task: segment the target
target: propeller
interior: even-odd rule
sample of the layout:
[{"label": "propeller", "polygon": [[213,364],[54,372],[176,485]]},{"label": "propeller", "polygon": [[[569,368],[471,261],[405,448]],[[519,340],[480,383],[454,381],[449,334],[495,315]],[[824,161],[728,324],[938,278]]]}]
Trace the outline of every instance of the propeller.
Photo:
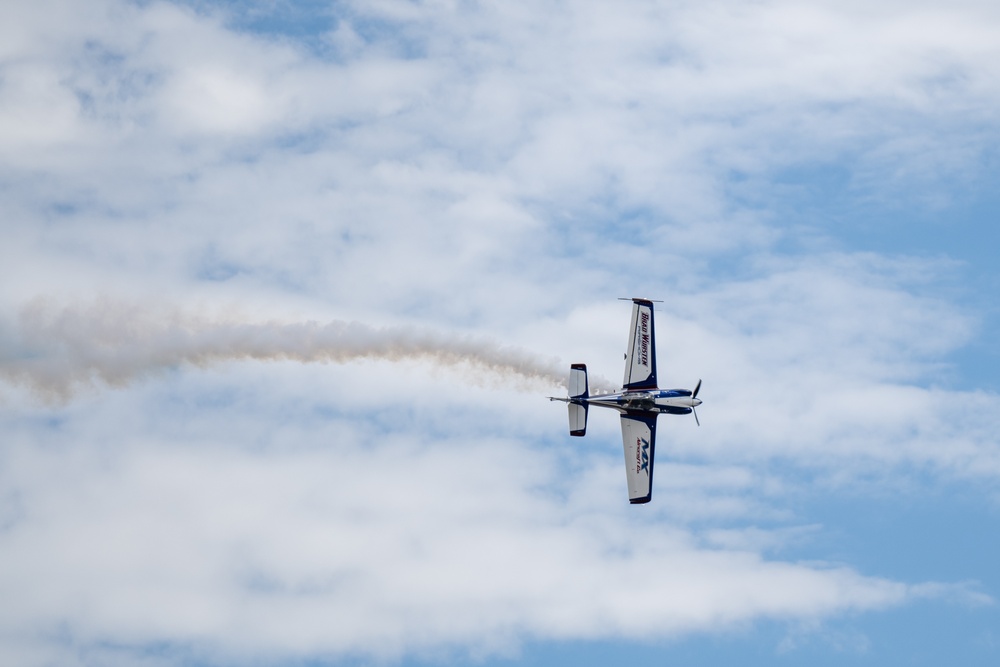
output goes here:
[{"label": "propeller", "polygon": [[[699,379],[691,395],[692,398],[697,398],[698,393],[700,389],[702,383],[701,379]],[[697,415],[696,409],[693,405],[691,409],[694,417],[696,421],[696,425],[700,427],[700,421]]]}]

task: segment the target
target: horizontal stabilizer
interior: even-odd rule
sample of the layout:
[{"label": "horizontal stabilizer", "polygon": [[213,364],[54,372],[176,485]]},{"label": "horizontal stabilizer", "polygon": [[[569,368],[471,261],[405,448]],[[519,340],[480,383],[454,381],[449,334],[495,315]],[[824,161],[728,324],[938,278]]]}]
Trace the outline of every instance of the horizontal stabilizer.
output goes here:
[{"label": "horizontal stabilizer", "polygon": [[568,389],[569,398],[587,398],[589,394],[587,371],[586,365],[575,363],[571,365]]},{"label": "horizontal stabilizer", "polygon": [[577,436],[581,437],[586,434],[588,411],[588,406],[585,404],[573,403],[569,403],[568,408],[569,428],[571,436]]}]

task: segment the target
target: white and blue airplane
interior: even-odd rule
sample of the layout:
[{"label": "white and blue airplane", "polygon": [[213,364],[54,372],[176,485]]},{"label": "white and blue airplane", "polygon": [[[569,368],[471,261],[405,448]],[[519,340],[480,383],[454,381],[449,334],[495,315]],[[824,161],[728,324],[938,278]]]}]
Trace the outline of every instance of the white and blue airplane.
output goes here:
[{"label": "white and blue airplane", "polygon": [[648,503],[651,499],[657,416],[661,414],[692,414],[699,425],[695,408],[703,403],[697,397],[701,384],[700,379],[693,391],[682,389],[663,390],[658,388],[654,330],[653,300],[632,297],[633,305],[629,346],[625,356],[624,382],[621,391],[591,395],[589,391],[586,364],[571,363],[567,397],[550,397],[550,399],[568,403],[570,436],[585,436],[589,406],[612,408],[620,412],[629,501],[633,504]]}]

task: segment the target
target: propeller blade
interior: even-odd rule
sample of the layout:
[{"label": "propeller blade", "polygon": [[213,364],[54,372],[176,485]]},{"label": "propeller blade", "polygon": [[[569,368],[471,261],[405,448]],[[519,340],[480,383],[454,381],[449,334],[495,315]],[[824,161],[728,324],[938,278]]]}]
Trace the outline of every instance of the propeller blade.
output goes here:
[{"label": "propeller blade", "polygon": [[702,382],[700,378],[697,383],[695,388],[692,393],[692,398],[696,398],[700,389]]},{"label": "propeller blade", "polygon": [[696,409],[692,407],[692,414],[693,414],[696,421],[696,425],[700,427],[700,421],[698,418],[697,414]]}]

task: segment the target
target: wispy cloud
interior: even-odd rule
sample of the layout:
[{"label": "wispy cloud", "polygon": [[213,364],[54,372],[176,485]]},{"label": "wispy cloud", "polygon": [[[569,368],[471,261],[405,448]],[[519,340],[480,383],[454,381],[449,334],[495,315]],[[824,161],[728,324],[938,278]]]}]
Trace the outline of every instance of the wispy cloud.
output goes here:
[{"label": "wispy cloud", "polygon": [[[510,649],[526,639],[659,638],[722,631],[770,618],[805,628],[842,613],[887,609],[919,600],[986,599],[996,592],[935,575],[866,574],[860,563],[830,564],[820,539],[831,530],[796,501],[840,493],[901,493],[928,477],[942,484],[991,485],[1000,473],[996,394],[958,390],[949,355],[981,334],[982,321],[953,284],[954,261],[859,252],[837,236],[840,223],[811,193],[831,181],[872,226],[957,197],[945,173],[991,183],[986,153],[998,138],[997,11],[986,2],[660,4],[340,2],[306,38],[224,4],[48,1],[0,5],[0,259],[0,376],[6,379],[0,478],[0,635],[11,663],[160,659],[167,663],[355,656],[392,658],[454,647],[477,656]],[[566,443],[564,411],[513,388],[563,383],[565,361],[587,361],[594,373],[618,374],[627,316],[613,296],[667,297],[658,317],[662,378],[683,387],[705,377],[703,427],[673,419],[658,451],[658,504],[639,514],[623,504],[618,421],[594,416],[587,441]],[[57,407],[41,405],[11,388],[16,382],[64,396],[90,383],[126,386],[124,391],[83,392]],[[498,381],[485,387],[456,380],[484,372]],[[865,649],[866,634],[846,632],[843,643]],[[348,362],[333,368],[281,361]]]},{"label": "wispy cloud", "polygon": [[[449,645],[489,651],[512,648],[524,636],[540,639],[650,638],[724,629],[762,618],[789,619],[891,607],[914,597],[908,585],[838,567],[767,559],[748,548],[703,548],[694,543],[687,528],[631,512],[627,505],[594,502],[553,492],[566,485],[564,453],[540,449],[503,433],[485,438],[470,421],[452,418],[450,435],[429,443],[421,433],[388,432],[359,419],[293,420],[303,424],[259,450],[243,436],[268,427],[298,397],[316,393],[313,384],[290,391],[244,394],[240,400],[216,402],[213,420],[165,427],[188,414],[184,407],[163,405],[161,415],[143,414],[147,400],[125,392],[71,411],[75,444],[66,448],[61,426],[41,433],[22,425],[13,436],[36,438],[37,447],[21,447],[5,474],[31,514],[15,517],[5,539],[4,593],[22,602],[4,622],[28,643],[54,624],[62,626],[84,647],[111,633],[123,650],[141,650],[149,642],[213,647],[227,655],[367,654],[389,658]],[[617,451],[605,471],[602,459],[596,498],[611,498],[621,489]],[[187,383],[176,389],[209,396]],[[462,406],[449,398],[454,413]]]}]

